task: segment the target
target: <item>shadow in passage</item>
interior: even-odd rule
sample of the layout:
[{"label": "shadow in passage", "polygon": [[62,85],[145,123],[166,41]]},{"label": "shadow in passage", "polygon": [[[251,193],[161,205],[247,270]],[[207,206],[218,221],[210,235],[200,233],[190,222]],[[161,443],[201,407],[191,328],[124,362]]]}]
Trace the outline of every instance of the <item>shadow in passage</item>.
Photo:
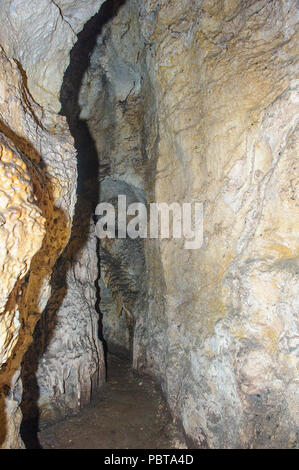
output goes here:
[{"label": "shadow in passage", "polygon": [[[90,220],[94,215],[95,210],[99,197],[99,159],[94,141],[90,133],[86,122],[80,119],[79,95],[84,75],[90,64],[90,56],[96,44],[97,37],[106,23],[115,16],[126,0],[107,0],[102,6],[100,10],[91,20],[87,22],[70,54],[70,64],[65,73],[60,97],[62,105],[61,114],[66,116],[70,130],[75,140],[75,145],[78,155],[78,175],[77,198],[71,236],[68,245],[54,267],[51,283],[52,293],[47,305],[35,329],[33,342],[23,359],[22,368],[23,394],[21,407],[23,415],[23,419],[21,427],[21,436],[27,448],[40,448],[38,436],[40,416],[38,404],[40,393],[37,378],[37,372],[39,361],[53,337],[57,323],[57,313],[66,294],[67,284],[66,279],[68,270],[77,253],[85,246],[90,231]],[[99,306],[100,296],[98,281],[96,281],[97,301],[95,307],[99,315],[98,332],[99,338],[103,343],[105,354],[105,361],[107,365],[107,349],[102,330],[102,320]],[[78,238],[78,227],[80,234]]]},{"label": "shadow in passage", "polygon": [[[6,307],[7,311],[14,312],[17,304],[17,310],[20,316],[19,321],[21,328],[19,332],[18,339],[6,363],[2,365],[0,373],[0,384],[4,391],[0,395],[0,447],[5,441],[9,432],[6,417],[8,402],[17,410],[21,403],[21,390],[18,372],[31,337],[32,327],[36,320],[35,314],[39,311],[39,301],[42,296],[45,281],[49,276],[56,258],[55,252],[49,249],[54,235],[58,229],[57,246],[64,246],[67,240],[68,228],[68,219],[63,210],[55,206],[52,183],[44,171],[45,167],[40,155],[36,151],[29,141],[16,134],[0,120],[1,142],[13,153],[20,154],[30,176],[35,203],[39,208],[45,219],[45,233],[41,247],[33,257],[30,264],[30,270],[25,277],[18,280],[10,294]],[[37,440],[33,437],[34,447],[39,447]]]},{"label": "shadow in passage", "polygon": [[[65,73],[63,84],[61,90],[61,100],[62,106],[61,113],[67,117],[68,124],[75,141],[75,146],[78,153],[78,176],[77,199],[74,218],[74,224],[77,219],[81,220],[82,228],[86,227],[88,231],[90,216],[96,222],[94,215],[96,206],[99,201],[100,183],[100,155],[98,155],[94,140],[90,132],[86,121],[80,119],[79,95],[85,73],[88,69],[90,65],[90,59],[98,38],[102,31],[103,26],[111,20],[117,15],[120,8],[125,4],[126,0],[107,0],[102,6],[99,12],[90,20],[86,24],[83,30],[78,36],[78,40],[71,52],[69,66]],[[102,316],[100,309],[100,302],[101,298],[98,280],[100,277],[100,241],[97,239],[98,278],[95,283],[96,293],[96,301],[95,308],[99,316],[98,331],[98,337],[102,342],[104,350],[105,364],[107,370],[107,345],[103,335]],[[82,212],[84,215],[84,220],[82,220]]]}]

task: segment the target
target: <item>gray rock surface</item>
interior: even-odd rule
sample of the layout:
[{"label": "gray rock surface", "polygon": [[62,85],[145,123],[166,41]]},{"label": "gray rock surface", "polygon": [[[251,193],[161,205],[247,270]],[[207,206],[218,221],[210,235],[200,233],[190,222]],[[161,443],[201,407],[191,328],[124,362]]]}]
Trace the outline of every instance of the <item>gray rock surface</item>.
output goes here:
[{"label": "gray rock surface", "polygon": [[[127,0],[110,2],[111,13],[102,25],[78,94],[70,104],[76,118],[69,122],[73,135],[79,114],[93,140],[98,161],[79,188],[92,186],[92,203],[115,199],[120,190],[134,199],[159,202],[202,202],[204,206],[204,241],[200,250],[184,250],[183,240],[105,241],[100,246],[103,317],[104,332],[110,342],[132,350],[135,370],[152,375],[161,384],[174,418],[181,423],[192,446],[219,448],[298,448],[299,422],[298,370],[299,366],[298,277],[299,238],[298,233],[298,4],[292,0],[210,1]],[[57,115],[63,75],[69,61],[69,52],[85,22],[100,6],[102,1],[35,1],[33,7],[23,1],[2,1],[0,15],[7,20],[0,32],[0,109],[1,129],[9,146],[15,146],[13,169],[23,160],[22,173],[35,197],[33,210],[45,218],[45,229],[30,234],[33,249],[8,256],[7,238],[3,237],[3,265],[9,274],[1,285],[4,308],[0,318],[0,342],[5,360],[0,373],[1,398],[0,415],[5,423],[0,442],[5,448],[22,446],[18,433],[20,418],[20,362],[31,341],[34,328],[51,295],[50,280],[54,264],[68,242],[74,209],[76,184],[75,150],[64,118]],[[54,288],[49,321],[40,327],[45,337],[55,317],[61,327],[50,339],[44,357],[37,365],[41,387],[40,406],[53,416],[81,406],[91,395],[90,377],[95,385],[102,380],[103,368],[101,346],[95,336],[97,318],[94,309],[98,246],[90,232],[76,252],[84,261],[71,256],[72,244],[60,260],[65,260],[63,281],[57,264],[52,279]],[[11,173],[5,172],[1,188],[16,181]],[[55,302],[64,287],[68,286],[59,309]],[[25,228],[29,217],[25,209],[19,218]],[[17,240],[21,244],[28,234],[27,228]],[[89,163],[90,148],[83,148]],[[62,356],[69,359],[62,365],[59,360]],[[71,329],[79,333],[74,340]]]},{"label": "gray rock surface", "polygon": [[99,337],[99,313],[96,308],[97,302],[97,295],[96,284],[98,277],[98,262],[96,254],[97,241],[94,224],[91,219],[89,226],[82,230],[82,221],[88,212],[88,205],[81,207],[81,211],[76,213],[73,223],[71,239],[66,249],[57,262],[52,275],[52,295],[34,333],[34,342],[25,355],[22,373],[23,388],[24,388],[22,404],[23,419],[31,419],[38,412],[40,426],[45,426],[68,415],[78,412],[82,407],[90,402],[92,396],[105,380],[105,367],[103,347]]},{"label": "gray rock surface", "polygon": [[147,312],[136,319],[134,338],[134,365],[139,371],[149,373],[160,381],[173,414],[182,424],[192,444],[201,447],[298,447],[297,342],[298,330],[297,306],[298,240],[297,222],[298,178],[297,139],[298,105],[296,73],[298,10],[293,2],[263,1],[243,2],[132,2],[127,3],[104,29],[97,42],[80,96],[82,118],[86,119],[103,163],[102,177],[109,175],[144,189],[147,202],[204,202],[204,244],[198,252],[185,250],[180,240],[145,240]]},{"label": "gray rock surface", "polygon": [[32,0],[28,2],[17,0],[3,0],[0,5],[0,15],[4,19],[0,34],[0,43],[9,57],[17,60],[20,66],[26,73],[28,89],[36,102],[49,110],[58,112],[60,108],[59,96],[64,74],[69,62],[69,53],[77,39],[76,35],[80,32],[84,25],[99,9],[104,0],[81,0],[77,1],[63,0]]}]

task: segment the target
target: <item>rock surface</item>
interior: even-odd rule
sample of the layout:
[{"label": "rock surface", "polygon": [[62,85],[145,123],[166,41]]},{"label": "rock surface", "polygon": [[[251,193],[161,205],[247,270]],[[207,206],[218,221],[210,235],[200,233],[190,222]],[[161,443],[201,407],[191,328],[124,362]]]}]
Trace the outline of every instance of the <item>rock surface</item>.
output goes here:
[{"label": "rock surface", "polygon": [[[89,58],[90,63],[69,107],[87,126],[99,160],[85,182],[93,187],[92,201],[114,200],[120,191],[146,202],[202,202],[204,206],[204,243],[200,250],[184,250],[183,240],[150,240],[134,245],[133,240],[106,242],[101,244],[103,297],[104,330],[112,342],[133,350],[134,368],[159,380],[174,418],[181,423],[192,446],[219,448],[269,448],[298,447],[299,422],[298,372],[299,368],[298,265],[299,244],[298,177],[298,5],[292,0],[201,0],[132,0],[106,2],[106,15]],[[69,52],[85,22],[101,7],[102,1],[43,0],[26,6],[24,1],[1,1],[0,14],[8,19],[0,34],[0,123],[2,154],[0,173],[4,217],[9,231],[1,233],[1,255],[5,269],[1,288],[0,339],[2,358],[0,416],[5,422],[1,437],[3,447],[21,447],[18,431],[21,399],[20,362],[31,341],[33,330],[51,295],[50,278],[55,263],[69,239],[75,201],[76,179],[75,150],[64,118],[57,115],[62,78],[69,61]],[[96,321],[92,284],[97,276],[95,238],[90,234],[80,252],[84,263],[72,255],[72,244],[61,259],[71,263],[65,272],[68,290],[58,310],[53,302],[52,312],[66,331],[65,336],[55,330],[44,360],[38,364],[40,382],[45,384],[40,403],[47,410],[46,400],[54,400],[55,411],[78,406],[71,397],[89,396],[92,390],[84,384],[89,376],[101,381],[103,357],[99,340],[68,342],[73,317],[83,320],[82,335],[95,335]],[[70,393],[61,393],[71,367],[58,364],[62,354],[70,359],[75,371],[84,370],[83,378],[70,374]],[[12,200],[21,208],[20,219],[7,216]],[[123,316],[120,323],[113,314],[125,310],[131,314],[130,332]],[[54,297],[59,296],[59,264],[53,277]],[[84,320],[79,309],[86,289],[88,293]],[[18,243],[11,252],[11,234],[14,229]],[[52,321],[39,329],[47,333]],[[32,214],[35,222],[28,237]],[[9,190],[13,199],[4,202]],[[76,129],[69,119],[73,136]],[[91,365],[86,373],[85,360]],[[72,356],[78,350],[81,358]],[[53,384],[59,384],[55,394]]]},{"label": "rock surface", "polygon": [[[1,131],[9,141],[9,171],[5,171],[7,182],[3,181],[3,205],[6,192],[12,205],[14,198],[17,203],[13,211],[16,215],[7,218],[11,225],[10,231],[14,234],[13,246],[10,237],[5,237],[5,227],[3,231],[3,250],[10,250],[3,260],[2,270],[12,273],[7,279],[3,279],[2,289],[7,291],[3,296],[1,323],[10,317],[8,330],[3,332],[4,336],[2,343],[6,348],[0,373],[1,397],[0,417],[1,421],[1,444],[5,447],[17,447],[21,444],[18,433],[20,418],[18,407],[21,400],[21,386],[17,381],[22,357],[32,339],[34,327],[50,296],[50,277],[54,263],[69,239],[71,221],[75,200],[75,186],[76,170],[75,151],[64,118],[46,112],[32,100],[28,92],[20,66],[1,51],[0,58],[1,91],[0,110],[0,119]],[[9,296],[6,304],[4,296]]]},{"label": "rock surface", "polygon": [[[138,20],[138,2],[111,2],[108,17],[101,29],[90,57],[90,63],[83,77],[79,95],[80,118],[86,121],[97,151],[99,161],[98,172],[99,187],[98,202],[109,202],[115,207],[116,221],[118,221],[118,195],[125,195],[127,205],[138,202],[146,203],[145,186],[145,157],[143,145],[146,109],[144,104],[148,87],[144,50],[145,45]],[[102,240],[99,245],[99,252],[101,271],[101,296],[100,309],[102,314],[103,336],[108,345],[108,349],[122,353],[132,353],[133,345],[133,331],[137,319],[145,317],[147,310],[145,257],[143,240],[126,239]]]},{"label": "rock surface", "polygon": [[[144,1],[142,7],[142,30],[155,47],[155,55],[150,70],[157,98],[158,126],[157,173],[153,183],[156,201],[202,201],[204,205],[204,243],[200,251],[186,251],[173,241],[161,241],[159,248],[161,255],[160,267],[156,262],[151,241],[146,244],[149,278],[149,312],[140,339],[142,346],[136,353],[136,365],[160,377],[172,411],[182,423],[188,436],[196,446],[220,447],[294,447],[298,446],[298,243],[298,83],[296,79],[298,51],[298,11],[294,2],[265,1],[235,2],[206,1],[158,2]],[[161,291],[161,278],[166,281]]]},{"label": "rock surface", "polygon": [[[52,13],[53,2],[37,2],[34,9],[23,2],[1,2],[0,14],[5,16],[5,27],[1,29],[0,68],[0,124],[2,152],[2,176],[1,189],[3,220],[1,239],[2,252],[1,271],[9,274],[1,278],[1,322],[0,418],[1,422],[0,445],[5,448],[15,448],[23,446],[19,433],[21,418],[22,385],[19,378],[21,361],[32,340],[34,328],[51,295],[50,281],[54,264],[69,240],[76,197],[76,150],[65,118],[40,106],[44,105],[51,110],[58,109],[57,105],[63,73],[69,59],[69,51],[72,45],[64,35],[58,18],[57,29],[46,13],[50,11],[44,7],[49,4]],[[49,94],[46,69],[50,62],[51,55],[54,62],[58,59],[57,45],[63,38],[69,46],[61,52],[65,59],[65,65],[60,64],[60,82],[53,85],[51,93],[56,91],[49,106]],[[51,48],[53,44],[57,46],[47,56],[48,62],[40,61],[44,49]],[[34,91],[43,88],[42,82],[35,88],[35,80],[42,80],[42,76],[44,80],[44,88],[40,96]],[[85,373],[85,380],[90,370],[92,376],[96,375],[92,365]],[[48,25],[51,31],[50,37],[46,33]],[[32,13],[36,21],[33,28]],[[61,17],[56,6],[57,18]],[[101,369],[100,360],[96,368]],[[91,326],[87,332],[93,333]],[[34,95],[39,104],[31,96]],[[90,387],[90,375],[88,381]]]},{"label": "rock surface", "polygon": [[[134,344],[134,365],[140,371],[152,374],[161,382],[173,414],[181,423],[194,446],[205,447],[293,447],[298,445],[298,250],[298,135],[296,129],[298,118],[297,43],[298,11],[294,2],[242,1],[227,2],[212,1],[161,1],[127,2],[103,30],[97,42],[80,96],[82,118],[86,119],[96,144],[105,173],[143,189],[148,202],[204,202],[204,244],[200,250],[186,251],[181,241],[165,240],[160,241],[146,240],[145,249],[148,312],[136,318]],[[120,326],[125,342],[124,327]]]},{"label": "rock surface", "polygon": [[58,112],[61,106],[59,96],[64,74],[69,62],[69,53],[77,39],[76,35],[80,32],[87,20],[97,12],[104,0],[34,0],[27,2],[20,0],[3,0],[0,6],[0,16],[4,19],[0,34],[0,43],[9,57],[15,59],[26,73],[28,89],[36,102],[49,110]]},{"label": "rock surface", "polygon": [[[41,247],[45,232],[45,220],[39,207],[33,189],[32,175],[28,168],[30,164],[7,137],[1,134],[0,143],[1,212],[1,260],[2,272],[1,297],[0,336],[0,358],[1,376],[0,417],[1,421],[0,440],[14,446],[19,446],[18,429],[20,425],[21,417],[18,407],[20,397],[18,393],[12,394],[19,377],[19,372],[10,369],[10,360],[24,333],[26,317],[22,311],[20,299],[23,289],[22,280],[29,270],[32,259]],[[40,184],[39,175],[35,173],[35,185]]]},{"label": "rock surface", "polygon": [[29,420],[38,414],[40,427],[54,422],[81,409],[85,405],[89,403],[92,395],[105,380],[105,368],[103,348],[99,338],[99,314],[96,309],[97,299],[97,291],[95,287],[98,277],[98,261],[96,255],[97,240],[92,219],[88,227],[82,231],[82,221],[88,212],[87,203],[84,210],[82,206],[80,212],[76,211],[73,223],[71,238],[63,254],[57,262],[53,270],[51,286],[52,290],[52,295],[34,333],[34,341],[25,356],[21,375],[24,389],[22,403],[23,420]]}]

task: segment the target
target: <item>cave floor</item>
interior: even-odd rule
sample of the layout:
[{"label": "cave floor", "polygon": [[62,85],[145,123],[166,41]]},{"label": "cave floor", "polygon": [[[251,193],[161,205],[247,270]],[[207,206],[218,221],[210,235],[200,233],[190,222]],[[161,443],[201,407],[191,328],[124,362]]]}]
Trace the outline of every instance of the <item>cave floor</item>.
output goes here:
[{"label": "cave floor", "polygon": [[42,430],[38,436],[41,447],[45,449],[156,449],[185,448],[181,434],[174,426],[166,408],[165,403],[157,386],[148,378],[134,377],[129,361],[110,355],[108,359],[108,379],[106,383],[88,406],[81,410],[79,414]]}]

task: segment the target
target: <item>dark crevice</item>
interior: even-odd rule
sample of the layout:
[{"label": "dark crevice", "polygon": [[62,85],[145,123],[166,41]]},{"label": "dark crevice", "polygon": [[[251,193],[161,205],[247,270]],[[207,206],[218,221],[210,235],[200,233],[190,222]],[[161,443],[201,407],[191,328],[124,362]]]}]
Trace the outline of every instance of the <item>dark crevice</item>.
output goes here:
[{"label": "dark crevice", "polygon": [[[78,157],[78,173],[77,200],[73,222],[73,227],[69,243],[64,252],[57,261],[52,274],[52,293],[47,305],[35,329],[33,342],[24,357],[22,367],[23,394],[21,407],[23,415],[23,420],[21,426],[21,436],[27,448],[40,448],[38,433],[40,425],[40,415],[38,403],[40,393],[36,374],[39,362],[53,336],[56,325],[56,315],[65,295],[67,286],[66,279],[69,262],[75,258],[76,254],[86,243],[90,226],[90,219],[94,214],[95,207],[99,198],[99,183],[100,167],[99,158],[94,141],[90,133],[86,122],[80,119],[79,95],[84,75],[90,64],[90,57],[95,47],[97,38],[105,24],[115,16],[126,0],[108,0],[102,6],[98,13],[87,22],[70,54],[70,63],[65,73],[60,98],[62,106],[60,114],[66,116],[69,127],[74,139]],[[96,281],[97,299],[95,307],[99,317],[99,338],[104,344],[105,354],[107,350],[102,330],[102,322],[100,308],[100,295],[98,283]],[[78,225],[80,225],[80,243],[78,243]],[[75,237],[77,242],[72,243]]]}]

